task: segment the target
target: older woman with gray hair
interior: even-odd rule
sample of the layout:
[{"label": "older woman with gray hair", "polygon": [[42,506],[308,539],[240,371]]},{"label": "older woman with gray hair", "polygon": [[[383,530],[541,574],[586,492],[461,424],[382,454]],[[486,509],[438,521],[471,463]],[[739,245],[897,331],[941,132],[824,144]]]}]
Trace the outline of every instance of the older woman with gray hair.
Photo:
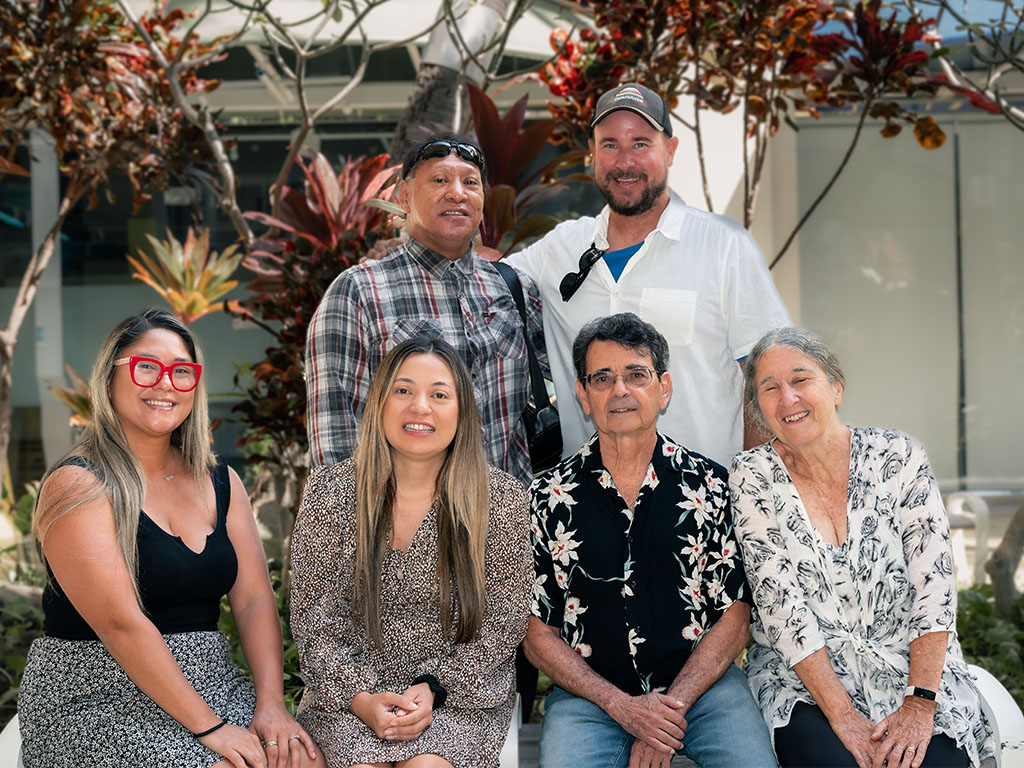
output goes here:
[{"label": "older woman with gray hair", "polygon": [[755,644],[748,653],[747,679],[770,728],[781,766],[976,766],[993,752],[992,738],[955,633],[956,597],[946,514],[925,452],[915,439],[894,430],[846,427],[836,415],[845,391],[845,378],[835,355],[821,339],[802,329],[784,328],[769,332],[753,348],[744,370],[747,408],[774,439],[735,458],[730,475],[735,527],[756,608],[752,628]]}]

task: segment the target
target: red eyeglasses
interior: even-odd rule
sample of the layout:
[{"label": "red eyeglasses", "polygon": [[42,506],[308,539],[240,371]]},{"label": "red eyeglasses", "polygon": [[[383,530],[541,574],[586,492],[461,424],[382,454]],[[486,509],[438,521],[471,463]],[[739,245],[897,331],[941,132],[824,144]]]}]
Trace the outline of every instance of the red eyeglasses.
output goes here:
[{"label": "red eyeglasses", "polygon": [[182,392],[189,392],[196,388],[201,374],[202,366],[196,363],[178,362],[166,365],[156,359],[140,356],[133,356],[113,361],[114,366],[128,364],[131,378],[136,385],[143,388],[154,387],[167,372],[173,389]]}]

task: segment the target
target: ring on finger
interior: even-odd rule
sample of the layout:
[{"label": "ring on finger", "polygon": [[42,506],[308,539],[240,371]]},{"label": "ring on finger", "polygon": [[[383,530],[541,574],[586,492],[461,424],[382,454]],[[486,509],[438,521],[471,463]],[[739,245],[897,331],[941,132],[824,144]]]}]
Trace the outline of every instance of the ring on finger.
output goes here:
[{"label": "ring on finger", "polygon": [[267,741],[265,746],[269,748],[269,747],[274,746],[278,746],[278,742],[275,740],[270,740],[272,741]]},{"label": "ring on finger", "polygon": [[301,739],[301,736],[298,734],[292,735],[294,736],[289,737],[289,740]]}]

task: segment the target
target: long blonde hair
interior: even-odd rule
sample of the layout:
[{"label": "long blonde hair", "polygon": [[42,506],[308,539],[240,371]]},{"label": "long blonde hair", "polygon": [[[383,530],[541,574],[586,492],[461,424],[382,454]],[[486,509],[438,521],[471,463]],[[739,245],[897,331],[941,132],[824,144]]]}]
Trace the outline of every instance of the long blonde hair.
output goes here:
[{"label": "long blonde hair", "polygon": [[[104,496],[112,507],[118,544],[138,595],[137,573],[138,565],[137,532],[140,512],[146,493],[145,475],[141,465],[129,446],[110,398],[110,386],[115,370],[114,361],[152,329],[167,329],[181,338],[193,362],[202,364],[203,356],[191,332],[172,314],[164,309],[150,308],[119,323],[106,338],[92,371],[89,388],[92,408],[92,419],[79,440],[64,457],[81,457],[88,465],[93,480],[69,486],[59,498],[47,500],[45,508],[40,508],[38,496],[33,518],[33,533],[42,549],[53,522],[83,504]],[[200,376],[190,413],[171,435],[171,445],[178,449],[195,482],[200,484],[216,461],[209,440],[209,422],[204,378]],[[43,485],[52,471],[52,467],[43,478]]]},{"label": "long blonde hair", "polygon": [[[383,410],[401,364],[414,354],[435,354],[446,363],[454,378],[458,410],[457,428],[436,479],[438,509],[438,550],[437,575],[442,623],[447,636],[456,643],[468,642],[478,635],[486,608],[484,566],[489,504],[488,468],[483,448],[481,423],[468,370],[456,351],[444,340],[420,336],[400,343],[386,355],[372,381],[361,421],[355,458],[356,468],[356,512],[357,532],[354,589],[355,606],[362,612],[365,631],[378,648],[383,646],[380,619],[381,565],[392,527],[395,485],[392,450],[385,436],[382,423]],[[452,616],[452,583],[458,607],[458,619]]]}]

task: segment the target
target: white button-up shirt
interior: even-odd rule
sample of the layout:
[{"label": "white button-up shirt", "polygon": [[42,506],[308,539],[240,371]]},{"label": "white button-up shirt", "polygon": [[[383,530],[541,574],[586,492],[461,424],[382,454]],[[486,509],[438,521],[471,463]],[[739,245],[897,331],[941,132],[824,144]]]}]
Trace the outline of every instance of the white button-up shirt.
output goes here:
[{"label": "white button-up shirt", "polygon": [[584,415],[575,395],[572,343],[583,324],[597,317],[631,311],[656,327],[667,339],[670,349],[669,371],[674,387],[670,403],[658,421],[658,430],[690,449],[728,466],[743,442],[742,379],[738,361],[746,356],[759,338],[770,329],[791,323],[754,238],[734,220],[689,207],[674,193],[655,230],[649,233],[616,282],[603,259],[598,261],[569,303],[560,297],[559,284],[565,274],[577,271],[580,256],[592,244],[607,250],[608,207],[597,216],[565,221],[536,243],[509,257],[507,261],[538,284],[544,307],[544,330],[563,433],[563,457],[574,453],[594,432],[593,422]]}]

